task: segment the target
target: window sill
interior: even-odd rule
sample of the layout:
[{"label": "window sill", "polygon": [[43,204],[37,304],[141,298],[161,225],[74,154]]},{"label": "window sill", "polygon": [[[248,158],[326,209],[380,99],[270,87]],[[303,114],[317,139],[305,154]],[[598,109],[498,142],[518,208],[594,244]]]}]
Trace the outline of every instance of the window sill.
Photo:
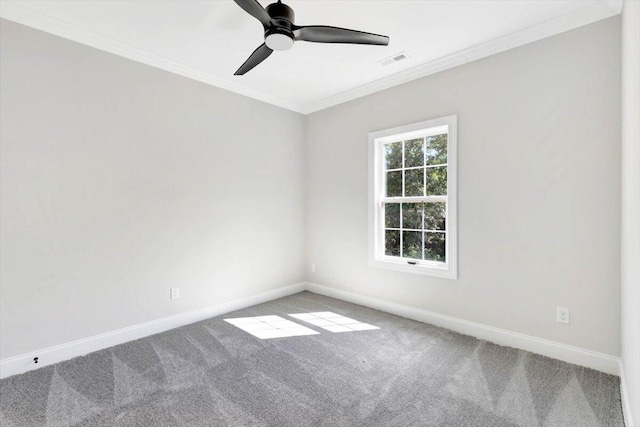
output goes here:
[{"label": "window sill", "polygon": [[457,271],[450,265],[443,265],[442,267],[422,264],[417,264],[415,265],[409,264],[405,261],[398,261],[380,258],[370,260],[369,265],[373,267],[403,272],[430,276],[456,280],[458,279]]}]

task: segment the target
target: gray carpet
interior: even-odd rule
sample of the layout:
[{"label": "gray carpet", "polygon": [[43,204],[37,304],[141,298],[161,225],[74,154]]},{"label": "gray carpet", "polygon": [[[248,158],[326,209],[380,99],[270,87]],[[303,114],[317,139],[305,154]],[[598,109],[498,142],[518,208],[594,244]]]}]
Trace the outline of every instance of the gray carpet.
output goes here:
[{"label": "gray carpet", "polygon": [[[15,426],[389,426],[623,426],[618,378],[516,349],[502,347],[439,328],[306,292],[187,326],[0,381],[0,426]],[[255,316],[275,314],[320,332],[315,335],[260,340],[226,322],[222,318]],[[334,333],[292,318],[288,314],[329,310],[382,328],[375,330]]]}]

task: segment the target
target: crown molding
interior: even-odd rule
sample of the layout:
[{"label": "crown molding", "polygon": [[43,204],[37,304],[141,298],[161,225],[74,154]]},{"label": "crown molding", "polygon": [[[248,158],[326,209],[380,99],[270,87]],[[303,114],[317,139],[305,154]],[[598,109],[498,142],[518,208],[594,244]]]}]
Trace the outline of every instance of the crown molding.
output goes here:
[{"label": "crown molding", "polygon": [[303,108],[300,104],[250,88],[225,78],[219,77],[198,69],[149,52],[120,41],[105,36],[36,11],[14,1],[2,0],[0,4],[0,17],[42,31],[110,53],[204,83],[296,112],[301,112]]},{"label": "crown molding", "polygon": [[509,34],[432,61],[358,87],[304,106],[301,112],[306,115],[377,92],[446,70],[521,46],[577,28],[604,19],[620,14],[622,9],[623,0],[605,0],[573,12]]},{"label": "crown molding", "polygon": [[250,88],[225,78],[218,77],[199,69],[160,56],[41,13],[13,1],[3,0],[0,4],[0,17],[12,21],[154,67],[299,113],[309,114],[380,91],[524,45],[604,19],[620,14],[624,0],[604,0],[570,13],[455,53],[312,103],[304,105]]}]

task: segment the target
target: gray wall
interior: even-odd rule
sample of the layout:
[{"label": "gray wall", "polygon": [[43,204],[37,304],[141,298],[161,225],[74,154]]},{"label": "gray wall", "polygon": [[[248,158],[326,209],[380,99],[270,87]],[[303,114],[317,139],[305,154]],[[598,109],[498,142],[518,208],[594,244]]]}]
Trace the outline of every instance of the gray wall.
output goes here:
[{"label": "gray wall", "polygon": [[[316,263],[317,273],[307,273],[312,282],[613,355],[619,355],[620,337],[620,21],[616,17],[415,81],[310,115],[307,119],[307,232],[308,264]],[[368,175],[368,132],[458,113],[458,138],[459,280],[453,281],[368,267],[367,195]],[[557,306],[571,309],[571,325],[555,323]]]},{"label": "gray wall", "polygon": [[[617,355],[620,348],[620,21],[613,18],[378,93],[305,117],[5,21],[1,23],[0,91],[1,193],[0,359],[139,323],[243,297],[308,278],[314,282],[597,351]],[[369,132],[455,113],[459,115],[459,192],[460,280],[453,281],[369,268],[367,257],[367,136]],[[571,308],[572,324],[564,325],[555,322],[555,306]],[[172,301],[167,297],[171,286],[181,287],[181,299]],[[263,132],[266,127],[281,129],[281,133]],[[317,263],[317,273],[303,271]]]},{"label": "gray wall", "polygon": [[622,220],[621,247],[622,319],[622,347],[621,351],[624,381],[627,390],[630,409],[628,414],[636,424],[627,419],[627,425],[638,425],[640,421],[640,1],[626,1],[623,8],[622,31]]},{"label": "gray wall", "polygon": [[[1,194],[0,359],[166,316],[213,305],[303,280],[303,163],[304,117],[299,115],[3,20],[1,26],[0,88]],[[181,299],[169,301],[169,287],[181,287]]]}]

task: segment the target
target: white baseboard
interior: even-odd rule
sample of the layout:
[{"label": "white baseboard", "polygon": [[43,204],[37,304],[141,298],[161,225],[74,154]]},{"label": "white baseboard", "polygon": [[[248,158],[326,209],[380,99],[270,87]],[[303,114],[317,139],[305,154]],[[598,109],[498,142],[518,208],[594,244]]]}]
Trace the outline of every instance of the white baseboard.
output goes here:
[{"label": "white baseboard", "polygon": [[624,419],[626,427],[633,427],[637,425],[633,421],[632,417],[631,404],[627,389],[625,374],[624,370],[624,366],[621,359],[619,368],[620,374],[620,387],[621,399]]},{"label": "white baseboard", "polygon": [[[179,327],[234,311],[294,294],[305,290],[305,283],[299,283],[283,287],[202,309],[179,314],[139,324],[36,351],[0,360],[0,379],[67,360],[93,352]],[[34,363],[33,358],[38,356],[38,364]]]},{"label": "white baseboard", "polygon": [[[313,283],[298,283],[237,300],[224,303],[211,307],[167,317],[28,353],[0,360],[0,379],[70,359],[110,347],[220,315],[294,294],[305,290],[372,308],[407,318],[441,327],[501,345],[521,349],[614,375],[620,375],[620,358],[559,343],[432,312]],[[623,378],[621,378],[621,392],[625,409],[625,414],[629,413],[629,404]],[[38,357],[38,364],[33,363],[34,357]]]},{"label": "white baseboard", "polygon": [[620,359],[621,358],[519,333],[416,308],[382,300],[314,283],[306,283],[306,290],[315,293],[342,300],[422,322],[445,328],[504,346],[513,347],[567,362],[597,370],[608,374],[619,375]]}]

